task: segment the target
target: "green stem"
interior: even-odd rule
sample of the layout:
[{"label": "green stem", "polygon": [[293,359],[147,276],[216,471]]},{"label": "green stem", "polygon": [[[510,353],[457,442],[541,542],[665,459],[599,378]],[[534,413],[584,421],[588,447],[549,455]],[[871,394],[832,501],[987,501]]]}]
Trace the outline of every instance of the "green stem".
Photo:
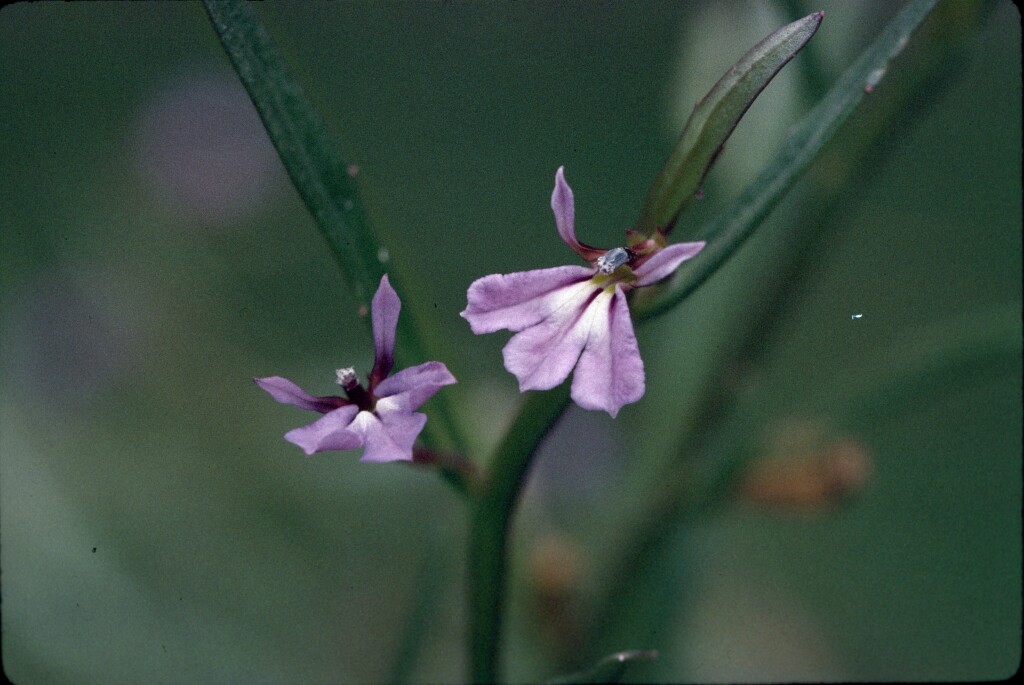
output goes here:
[{"label": "green stem", "polygon": [[569,383],[551,391],[530,393],[494,455],[484,489],[473,510],[470,528],[468,555],[471,677],[474,683],[497,683],[499,670],[498,664],[501,639],[509,529],[515,506],[526,480],[533,457],[541,441],[565,410],[569,402]]}]

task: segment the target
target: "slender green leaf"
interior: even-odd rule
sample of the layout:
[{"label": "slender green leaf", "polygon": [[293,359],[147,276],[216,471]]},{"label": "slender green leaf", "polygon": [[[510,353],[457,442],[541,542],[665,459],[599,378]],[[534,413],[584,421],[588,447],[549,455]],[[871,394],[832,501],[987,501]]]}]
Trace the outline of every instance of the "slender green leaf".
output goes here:
[{"label": "slender green leaf", "polygon": [[253,5],[242,0],[204,0],[205,7],[216,33],[249,94],[288,173],[340,265],[345,279],[359,307],[368,307],[384,270],[380,255],[383,247],[368,220],[354,179],[325,123],[315,110],[261,21]]},{"label": "slender green leaf", "polygon": [[478,683],[493,683],[498,681],[498,660],[501,636],[508,531],[514,509],[538,445],[567,407],[569,400],[569,382],[551,391],[530,393],[498,448],[491,462],[486,486],[473,511],[469,540],[469,572],[470,650],[472,681]]},{"label": "slender green leaf", "polygon": [[656,229],[669,230],[680,213],[686,209],[695,198],[711,166],[742,116],[775,75],[785,66],[816,32],[824,16],[824,12],[817,12],[792,23],[774,32],[755,46],[727,71],[704,98],[697,103],[674,149],[650,190],[635,227],[639,233],[649,237]]},{"label": "slender green leaf", "polygon": [[892,59],[903,49],[910,35],[922,22],[938,0],[911,0],[853,65],[847,69],[823,100],[802,119],[775,158],[736,201],[701,233],[707,237],[708,244],[699,256],[691,261],[664,285],[637,294],[630,308],[639,321],[663,313],[690,295],[735,253],[809,166],[817,154],[866,95],[874,87]]},{"label": "slender green leaf", "polygon": [[658,657],[657,651],[630,650],[612,654],[602,659],[589,669],[553,679],[547,685],[571,685],[577,683],[599,683],[603,684],[620,683],[629,667],[640,662],[650,662]]}]

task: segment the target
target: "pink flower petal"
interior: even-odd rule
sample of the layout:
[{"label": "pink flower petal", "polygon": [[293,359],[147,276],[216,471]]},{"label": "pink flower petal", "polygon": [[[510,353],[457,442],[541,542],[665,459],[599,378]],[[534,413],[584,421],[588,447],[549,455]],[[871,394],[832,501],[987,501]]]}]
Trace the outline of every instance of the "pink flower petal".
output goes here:
[{"label": "pink flower petal", "polygon": [[369,384],[371,389],[389,374],[393,366],[394,360],[395,336],[401,304],[397,294],[391,286],[387,275],[383,275],[372,302],[372,323],[375,352],[375,359],[373,368],[370,375]]},{"label": "pink flower petal", "polygon": [[558,233],[565,244],[575,251],[579,251],[579,244],[575,236],[574,225],[574,198],[572,190],[564,178],[564,166],[560,166],[556,171],[555,184],[551,199],[551,207],[555,217]]},{"label": "pink flower petal", "polygon": [[[339,397],[316,397],[308,394],[291,381],[280,377],[254,378],[256,383],[278,401],[323,413],[323,417],[306,426],[289,431],[284,437],[303,449],[307,455],[326,450],[348,450],[365,446],[361,461],[377,462],[412,459],[412,447],[428,417],[414,411],[442,387],[457,382],[442,362],[429,362],[407,369],[388,377],[393,365],[396,330],[401,303],[385,274],[373,299],[373,333],[375,349],[375,363],[370,375],[369,394],[359,393],[358,405]],[[339,374],[351,394],[357,389],[344,374],[352,370],[342,370]]]},{"label": "pink flower petal", "polygon": [[322,413],[326,413],[348,404],[348,401],[340,397],[334,396],[319,397],[310,395],[290,380],[277,376],[260,378],[254,376],[253,380],[259,387],[267,392],[278,402],[293,405],[304,409]]},{"label": "pink flower petal", "polygon": [[415,410],[436,393],[440,388],[458,382],[442,362],[433,361],[405,369],[385,379],[377,386],[375,393],[379,399],[378,407],[384,406],[409,413]]},{"label": "pink flower petal", "polygon": [[412,461],[412,445],[425,424],[427,416],[417,413],[410,414],[402,412],[386,413],[380,416],[367,412],[360,412],[351,425],[352,432],[360,436],[365,448],[360,461],[367,462],[385,462],[403,460]]},{"label": "pink flower petal", "polygon": [[565,380],[575,364],[586,342],[590,324],[588,307],[601,291],[589,283],[564,289],[559,307],[553,311],[542,321],[516,334],[503,349],[505,368],[518,378],[520,391],[531,390],[545,390],[555,387]]},{"label": "pink flower petal", "polygon": [[360,412],[356,405],[348,405],[329,412],[309,425],[294,429],[285,434],[285,439],[302,448],[308,456],[318,452],[333,450],[347,450],[356,448],[363,444],[363,440],[356,434],[351,431],[353,420]]},{"label": "pink flower petal", "polygon": [[645,392],[644,366],[640,356],[624,292],[617,285],[613,297],[604,292],[590,307],[594,311],[585,347],[575,368],[571,390],[571,397],[581,408],[606,411],[614,418],[623,405],[638,401]]},{"label": "pink flower petal", "polygon": [[685,261],[697,255],[705,246],[705,242],[692,242],[688,243],[675,243],[663,248],[633,270],[638,279],[634,287],[640,287],[650,285],[669,276]]},{"label": "pink flower petal", "polygon": [[551,206],[555,217],[558,233],[565,244],[587,261],[591,261],[605,252],[580,242],[576,239],[574,227],[574,197],[571,189],[564,177],[564,167],[560,166],[556,172],[555,183],[551,199]]},{"label": "pink flower petal", "polygon": [[467,293],[468,307],[460,314],[469,322],[474,334],[490,333],[503,329],[519,331],[539,323],[559,307],[566,288],[589,280],[594,274],[593,269],[579,266],[564,266],[502,275],[494,274],[478,279],[471,284]]},{"label": "pink flower petal", "polygon": [[[568,247],[595,266],[591,269],[563,267],[483,277],[472,283],[467,294],[468,307],[460,314],[468,320],[474,333],[481,334],[507,329],[515,333],[503,350],[505,368],[518,378],[520,391],[551,389],[565,380],[575,367],[571,395],[582,408],[604,410],[614,417],[623,406],[641,399],[645,391],[644,370],[624,293],[633,288],[650,285],[671,275],[682,263],[698,254],[706,244],[702,242],[673,244],[638,259],[632,282],[614,269],[629,253],[625,249],[610,251],[596,249],[578,241],[575,234],[575,212],[573,191],[565,180],[564,167],[557,168],[551,202],[559,236]],[[636,248],[642,252],[654,245],[653,239]]]}]

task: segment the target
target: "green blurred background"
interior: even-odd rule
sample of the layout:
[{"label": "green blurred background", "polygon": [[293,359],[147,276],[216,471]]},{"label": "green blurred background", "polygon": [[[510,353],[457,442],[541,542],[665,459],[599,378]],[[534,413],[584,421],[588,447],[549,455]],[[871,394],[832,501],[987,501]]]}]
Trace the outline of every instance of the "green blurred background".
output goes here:
[{"label": "green blurred background", "polygon": [[[275,403],[251,384],[252,375],[283,375],[327,395],[337,366],[370,367],[373,346],[325,246],[282,170],[198,3],[23,3],[0,11],[0,249],[2,620],[5,670],[17,683],[340,683],[385,681],[410,641],[404,627],[418,610],[421,648],[411,656],[415,682],[456,682],[465,678],[463,576],[464,506],[435,474],[404,465],[365,466],[348,453],[305,458],[280,436],[310,416]],[[745,444],[797,424],[857,440],[871,457],[871,480],[842,507],[791,516],[736,501],[675,529],[657,558],[659,619],[613,649],[658,647],[662,657],[642,674],[655,681],[946,680],[1005,678],[1019,666],[1021,639],[1021,91],[1019,15],[1005,2],[990,6],[952,81],[915,105],[914,125],[892,131],[865,174],[843,189],[807,278],[794,288],[739,395]],[[468,283],[481,275],[568,263],[547,206],[554,172],[563,163],[576,194],[578,235],[591,245],[618,245],[693,104],[745,50],[787,20],[823,8],[827,19],[809,47],[768,89],[737,129],[681,235],[726,206],[778,148],[786,131],[891,18],[896,4],[842,1],[813,3],[268,3],[258,9],[359,173],[368,204],[407,287],[405,308],[434,323],[435,342],[460,383],[447,392],[481,459],[510,419],[519,395],[499,356],[507,335],[474,337],[460,316]],[[758,236],[687,303],[637,331],[648,372],[648,395],[615,419],[572,408],[544,446],[516,525],[506,670],[513,681],[547,679],[565,667],[567,622],[594,605],[633,510],[642,509],[666,463],[678,458],[679,429],[755,309],[779,231],[815,212],[816,186],[806,181],[771,215]],[[906,61],[899,61],[840,135],[855,139]],[[568,587],[562,614],[543,601],[552,573]],[[679,478],[701,467],[683,458]]]}]

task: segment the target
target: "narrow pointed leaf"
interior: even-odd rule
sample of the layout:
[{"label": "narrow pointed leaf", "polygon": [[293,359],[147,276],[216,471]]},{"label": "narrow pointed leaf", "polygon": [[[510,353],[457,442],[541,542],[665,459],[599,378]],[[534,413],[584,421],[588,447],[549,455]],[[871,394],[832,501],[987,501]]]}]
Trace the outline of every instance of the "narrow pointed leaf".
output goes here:
[{"label": "narrow pointed leaf", "polygon": [[211,22],[235,69],[249,94],[292,181],[342,268],[343,275],[358,305],[367,307],[384,271],[378,255],[382,247],[366,216],[355,181],[348,172],[348,167],[325,123],[314,108],[260,19],[254,6],[242,0],[203,0]]},{"label": "narrow pointed leaf", "polygon": [[870,91],[869,84],[877,85],[877,75],[884,72],[891,60],[902,50],[910,36],[921,24],[938,0],[911,0],[853,65],[849,67],[821,101],[796,126],[781,150],[732,205],[700,232],[708,244],[699,256],[662,286],[637,293],[631,306],[635,318],[641,320],[663,313],[690,295],[730,258],[790,189],[841,125]]},{"label": "narrow pointed leaf", "polygon": [[547,685],[569,685],[577,683],[600,683],[605,684],[622,682],[627,670],[632,666],[640,663],[652,661],[658,657],[657,651],[630,650],[616,653],[603,658],[599,662],[589,669],[553,679]]},{"label": "narrow pointed leaf", "polygon": [[678,216],[695,198],[712,164],[739,121],[756,98],[781,69],[807,42],[817,30],[824,16],[824,12],[816,12],[777,30],[755,46],[727,71],[711,90],[695,107],[676,145],[650,190],[634,230],[649,237],[657,228],[669,230]]}]

